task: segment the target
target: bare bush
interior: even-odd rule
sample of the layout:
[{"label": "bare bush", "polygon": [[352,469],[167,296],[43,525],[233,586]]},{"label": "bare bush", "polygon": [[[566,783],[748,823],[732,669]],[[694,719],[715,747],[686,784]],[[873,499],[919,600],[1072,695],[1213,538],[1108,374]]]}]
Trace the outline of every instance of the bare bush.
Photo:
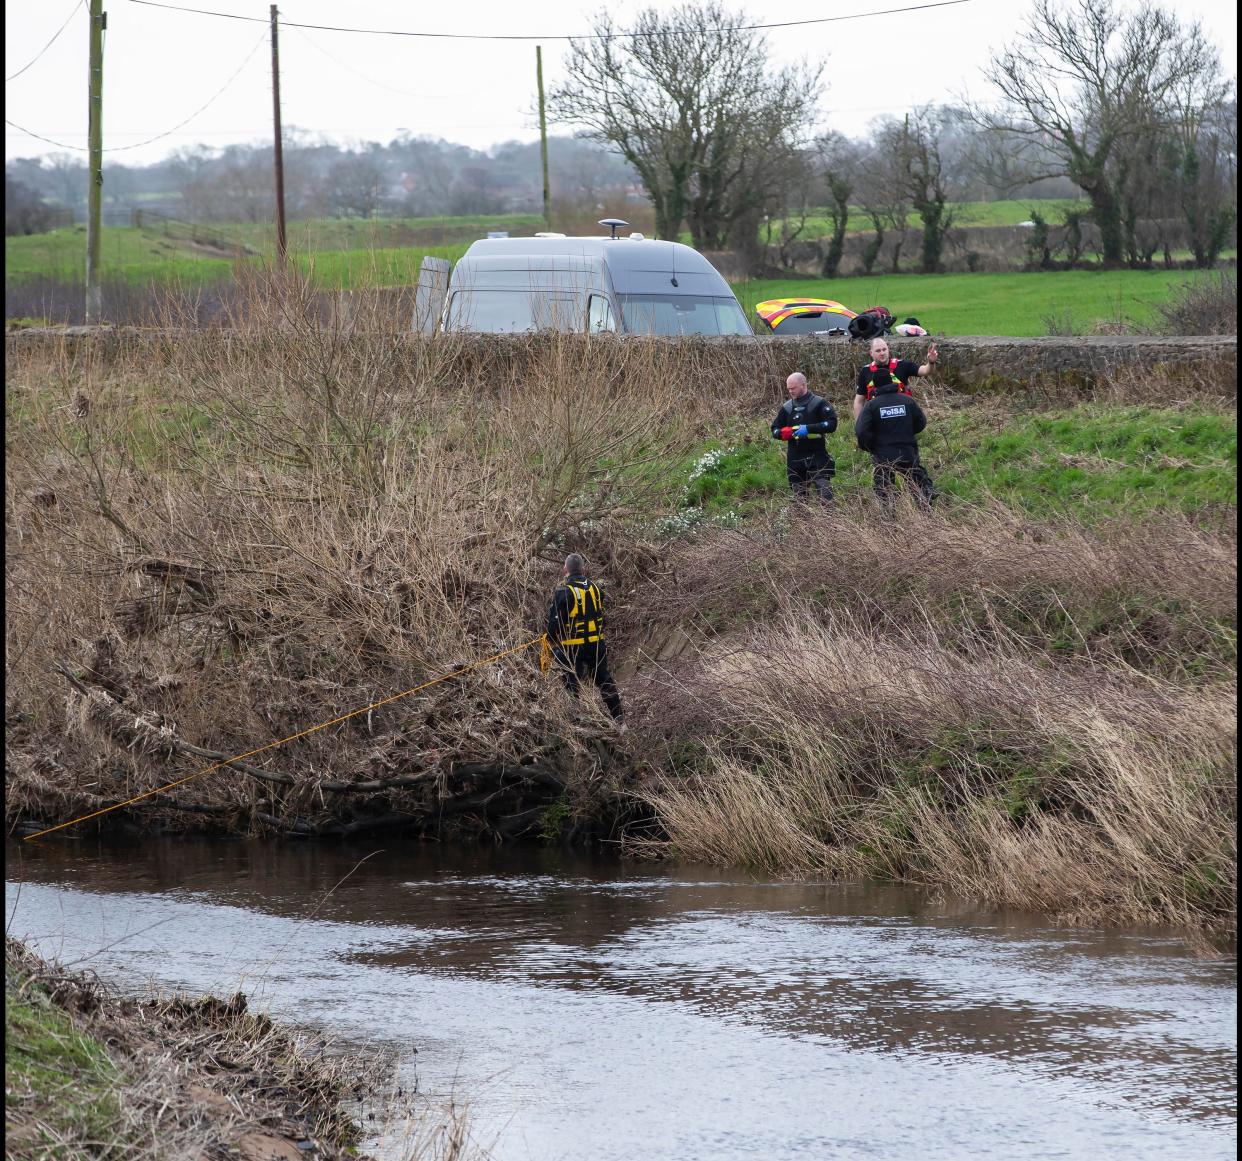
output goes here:
[{"label": "bare bush", "polygon": [[1156,328],[1158,333],[1173,335],[1237,335],[1237,281],[1236,270],[1219,270],[1214,276],[1187,284],[1168,301],[1157,305],[1160,321]]},{"label": "bare bush", "polygon": [[[322,321],[304,283],[289,280],[238,312],[228,335],[200,331],[170,345],[161,368],[142,355],[98,369],[91,359],[44,368],[50,377],[18,395],[23,418],[10,445],[9,609],[10,704],[17,719],[50,705],[36,732],[43,743],[14,763],[9,816],[36,801],[49,769],[74,770],[56,804],[117,800],[167,782],[169,754],[239,753],[538,637],[547,598],[566,550],[586,549],[602,581],[626,593],[651,555],[615,535],[617,518],[666,485],[663,465],[694,443],[694,429],[675,422],[683,392],[660,372],[662,346],[620,343],[607,349],[569,342],[540,349],[503,380],[463,377],[459,348],[450,340],[395,348],[384,334]],[[539,801],[586,787],[607,760],[577,724],[565,699],[542,688],[530,652],[481,669],[287,746],[257,763],[275,780],[226,773],[183,792],[182,805],[211,808],[228,826],[355,824],[366,814],[401,817],[452,794],[481,794],[521,765],[542,796],[499,795],[489,806],[536,827]],[[119,709],[120,715],[67,716],[60,659]],[[173,732],[175,747],[132,746],[140,719]]]}]

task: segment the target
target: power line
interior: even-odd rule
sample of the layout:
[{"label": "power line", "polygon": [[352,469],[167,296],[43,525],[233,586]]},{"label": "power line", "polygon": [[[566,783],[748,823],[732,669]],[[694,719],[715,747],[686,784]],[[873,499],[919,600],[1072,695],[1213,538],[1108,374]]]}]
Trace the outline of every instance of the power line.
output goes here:
[{"label": "power line", "polygon": [[6,118],[5,119],[5,124],[9,125],[26,135],[59,147],[84,152],[90,152],[87,148],[56,141],[29,130]]},{"label": "power line", "polygon": [[75,5],[64,22],[52,37],[36,55],[24,66],[15,73],[5,78],[6,84],[20,76],[41,58],[68,26],[79,8],[85,5],[85,0],[79,0],[79,3]]},{"label": "power line", "polygon": [[298,33],[299,37],[317,51],[343,69],[379,88],[401,95],[423,100],[441,98],[450,95],[443,92],[432,94],[419,94],[385,84],[366,73],[349,65],[319,45],[303,31],[302,27],[294,25],[294,30]]},{"label": "power line", "polygon": [[194,112],[172,128],[143,141],[113,148],[107,152],[114,152],[137,148],[150,144],[175,133],[206,110],[212,104],[228,89],[245,68],[258,50],[267,41],[267,34],[263,33],[242,62],[216,93]]},{"label": "power line", "polygon": [[[525,34],[512,35],[373,29],[323,25],[281,20],[282,25],[293,28],[361,34],[441,39],[495,41],[509,42],[591,40],[623,38],[634,34],[628,32],[605,33],[561,34],[541,36]],[[971,2],[971,0],[939,0],[935,2],[892,9],[813,19],[733,26],[706,30],[712,32],[758,31],[845,21],[938,8]],[[252,22],[268,23],[260,18],[162,3],[157,0],[130,0],[131,3],[175,11]]]},{"label": "power line", "polygon": [[[112,153],[133,149],[148,145],[177,132],[207,109],[229,88],[267,39],[265,32],[255,44],[242,62],[217,91],[201,106],[178,124],[167,130],[142,141],[109,148],[105,152]],[[84,152],[90,152],[87,148],[53,140],[27,129],[6,117],[5,123],[29,136],[59,147]]]}]

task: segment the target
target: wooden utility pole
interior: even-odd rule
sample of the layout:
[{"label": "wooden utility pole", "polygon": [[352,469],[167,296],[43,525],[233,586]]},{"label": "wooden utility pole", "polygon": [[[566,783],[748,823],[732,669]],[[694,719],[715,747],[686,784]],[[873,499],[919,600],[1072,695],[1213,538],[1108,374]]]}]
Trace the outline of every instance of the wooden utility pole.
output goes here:
[{"label": "wooden utility pole", "polygon": [[541,150],[543,215],[546,227],[551,230],[550,193],[546,115],[542,67],[541,46],[536,45],[536,61]]},{"label": "wooden utility pole", "polygon": [[287,254],[281,116],[278,44],[278,5],[272,4],[270,8],[274,128],[274,162],[276,210],[277,254],[279,265],[284,266]]},{"label": "wooden utility pole", "polygon": [[102,8],[103,0],[90,0],[88,102],[88,209],[85,306],[85,320],[88,325],[99,324],[102,316],[102,297],[100,281],[102,183],[102,98],[103,32],[106,25],[106,16]]}]

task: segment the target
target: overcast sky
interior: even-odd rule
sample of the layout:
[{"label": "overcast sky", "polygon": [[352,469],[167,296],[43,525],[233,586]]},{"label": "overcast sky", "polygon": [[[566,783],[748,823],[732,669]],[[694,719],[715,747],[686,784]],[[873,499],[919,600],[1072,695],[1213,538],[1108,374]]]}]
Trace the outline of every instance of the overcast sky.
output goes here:
[{"label": "overcast sky", "polygon": [[[483,149],[505,140],[535,140],[535,41],[487,42],[284,28],[280,38],[283,124],[345,145],[425,134]],[[106,0],[104,107],[105,161],[149,164],[186,145],[270,141],[272,112],[266,2],[255,0],[167,0],[173,4],[252,18],[255,22],[170,10],[130,0]],[[960,93],[987,96],[979,70],[1030,10],[1030,0],[968,0],[950,6],[772,30],[766,33],[773,60],[826,59],[822,123],[849,130],[881,112],[902,112],[917,103],[949,100]],[[85,149],[86,142],[87,0],[8,0],[6,17],[6,159]],[[552,37],[589,33],[593,6],[546,0],[538,6],[495,0],[436,6],[375,0],[284,0],[279,9],[283,20],[357,28],[542,37],[546,89],[563,80],[567,43]],[[913,0],[824,0],[793,5],[738,1],[728,6],[754,23],[838,17],[902,7]],[[1175,9],[1183,19],[1198,19],[1218,45],[1227,75],[1236,74],[1237,15],[1232,0],[1178,0]],[[671,9],[675,0],[616,0],[609,6],[619,27],[645,8]]]}]

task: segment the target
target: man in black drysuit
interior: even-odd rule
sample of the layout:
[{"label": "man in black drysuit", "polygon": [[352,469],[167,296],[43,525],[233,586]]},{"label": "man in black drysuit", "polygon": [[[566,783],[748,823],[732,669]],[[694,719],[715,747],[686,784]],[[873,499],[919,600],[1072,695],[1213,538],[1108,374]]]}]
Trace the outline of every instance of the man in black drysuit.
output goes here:
[{"label": "man in black drysuit", "polygon": [[838,421],[832,405],[808,389],[806,377],[802,372],[795,372],[787,378],[788,398],[782,406],[771,426],[773,438],[787,441],[787,476],[792,490],[799,499],[805,499],[813,485],[821,503],[830,505],[834,498],[830,480],[835,473],[835,463],[826,448],[826,436],[836,430]]},{"label": "man in black drysuit", "polygon": [[565,560],[562,582],[555,591],[547,617],[546,631],[555,663],[560,670],[566,687],[574,697],[579,696],[581,681],[588,680],[597,685],[609,712],[619,724],[623,719],[622,708],[617,688],[608,667],[604,635],[604,617],[602,595],[598,586],[587,579],[585,560],[579,553],[572,553]]},{"label": "man in black drysuit", "polygon": [[932,480],[919,461],[917,436],[926,426],[926,416],[913,397],[901,391],[900,386],[881,369],[875,383],[873,397],[863,406],[856,420],[855,431],[859,448],[872,453],[874,490],[881,500],[890,507],[895,478],[899,473],[913,489],[921,506],[930,507],[934,494]]}]

